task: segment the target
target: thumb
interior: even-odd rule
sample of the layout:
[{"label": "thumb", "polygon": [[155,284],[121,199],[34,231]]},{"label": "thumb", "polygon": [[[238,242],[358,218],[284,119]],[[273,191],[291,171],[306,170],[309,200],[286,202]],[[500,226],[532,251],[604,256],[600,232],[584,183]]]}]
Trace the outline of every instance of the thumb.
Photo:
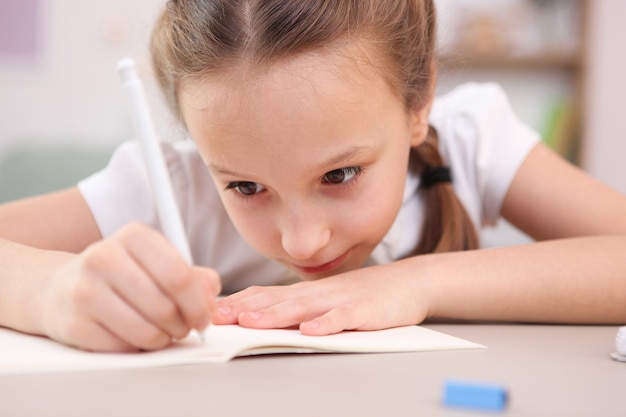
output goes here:
[{"label": "thumb", "polygon": [[220,293],[222,288],[221,281],[220,277],[217,271],[211,268],[203,267],[194,267],[194,274],[199,280],[206,296],[211,302],[213,305],[215,299]]}]

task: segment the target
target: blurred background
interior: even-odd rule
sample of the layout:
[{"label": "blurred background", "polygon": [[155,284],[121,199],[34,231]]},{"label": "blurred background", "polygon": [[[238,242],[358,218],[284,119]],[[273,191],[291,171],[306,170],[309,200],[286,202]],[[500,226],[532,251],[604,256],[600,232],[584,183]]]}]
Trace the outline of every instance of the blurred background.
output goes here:
[{"label": "blurred background", "polygon": [[[103,167],[117,144],[134,137],[127,100],[116,72],[117,61],[128,56],[135,58],[145,80],[159,134],[166,139],[178,139],[184,134],[167,112],[154,85],[148,64],[147,43],[152,22],[163,4],[163,0],[0,0],[0,202],[69,186],[85,176]],[[504,87],[521,119],[541,133],[546,143],[602,181],[626,193],[626,118],[622,113],[626,107],[626,24],[626,0],[436,0],[439,13],[439,46],[440,66],[438,92],[442,93],[465,81],[496,81]],[[514,243],[526,238],[504,223],[500,228],[486,233],[487,246]]]}]

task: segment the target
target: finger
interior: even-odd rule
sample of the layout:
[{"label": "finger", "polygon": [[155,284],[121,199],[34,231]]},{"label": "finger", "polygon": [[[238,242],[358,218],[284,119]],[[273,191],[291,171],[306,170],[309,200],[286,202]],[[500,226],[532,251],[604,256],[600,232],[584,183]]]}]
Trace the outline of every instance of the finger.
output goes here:
[{"label": "finger", "polygon": [[150,228],[137,226],[138,230],[129,229],[122,240],[125,244],[127,249],[136,261],[154,281],[164,295],[168,297],[176,306],[186,324],[191,328],[204,329],[210,322],[210,307],[200,280],[195,278],[192,267],[186,263],[182,257],[175,249],[161,234]]},{"label": "finger", "polygon": [[[145,271],[126,255],[124,248],[118,245],[110,244],[106,251],[107,257],[106,259],[109,263],[105,278],[115,292],[126,304],[130,306],[145,319],[173,338],[182,338],[189,333],[190,328],[184,321],[177,307],[171,299],[165,295],[151,278],[147,275]],[[115,259],[115,264],[111,265],[110,259]],[[91,263],[97,262],[92,259]]]},{"label": "finger", "polygon": [[100,325],[89,320],[84,319],[82,320],[76,320],[71,324],[65,326],[66,331],[64,335],[60,337],[52,337],[56,340],[67,345],[75,347],[82,350],[97,352],[135,352],[140,349],[124,341]]},{"label": "finger", "polygon": [[363,326],[364,320],[363,316],[356,311],[351,305],[342,305],[328,311],[324,314],[311,320],[301,322],[299,327],[302,334],[314,336],[319,336],[333,334],[346,330],[366,330]]},{"label": "finger", "polygon": [[[194,274],[199,281],[204,291],[204,295],[208,301],[211,318],[212,319],[216,310],[217,297],[221,290],[221,281],[217,272],[213,269],[202,267],[194,267]],[[199,330],[204,330],[204,328],[200,328]]]},{"label": "finger", "polygon": [[315,297],[306,296],[308,297],[300,297],[281,302],[264,309],[247,311],[241,312],[238,316],[238,320],[239,324],[245,327],[262,328],[284,328],[298,325],[302,322],[311,320],[325,313],[330,308]]},{"label": "finger", "polygon": [[233,307],[226,305],[220,305],[220,300],[218,300],[214,311],[212,317],[212,322],[217,325],[236,324],[238,323],[237,319],[238,315],[234,313]]},{"label": "finger", "polygon": [[221,280],[219,274],[214,269],[203,267],[194,267],[193,272],[195,276],[199,281],[204,292],[205,297],[209,300],[214,304],[215,304],[217,296],[218,296],[221,290]]},{"label": "finger", "polygon": [[238,317],[245,312],[259,311],[282,302],[288,298],[288,287],[258,287],[254,286],[217,301],[217,309],[213,318],[214,323],[219,324],[231,324],[238,323]]},{"label": "finger", "polygon": [[102,288],[98,293],[98,298],[82,308],[93,321],[124,342],[136,348],[143,350],[155,350],[163,348],[169,345],[172,340],[171,336],[146,319],[109,288]]},{"label": "finger", "polygon": [[234,304],[239,303],[243,301],[248,298],[253,297],[260,293],[266,292],[270,292],[275,287],[269,286],[265,287],[261,286],[251,286],[232,294],[226,296],[219,301],[219,305]]}]

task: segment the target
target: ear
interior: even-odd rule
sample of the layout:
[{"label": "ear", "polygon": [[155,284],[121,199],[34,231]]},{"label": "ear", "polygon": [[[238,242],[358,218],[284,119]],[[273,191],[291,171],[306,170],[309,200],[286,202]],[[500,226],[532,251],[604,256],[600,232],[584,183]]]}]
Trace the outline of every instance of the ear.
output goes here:
[{"label": "ear", "polygon": [[427,136],[429,129],[429,117],[435,95],[431,93],[429,98],[426,104],[420,108],[415,110],[410,110],[410,121],[409,119],[410,126],[411,138],[410,142],[412,147],[416,147],[423,143]]}]

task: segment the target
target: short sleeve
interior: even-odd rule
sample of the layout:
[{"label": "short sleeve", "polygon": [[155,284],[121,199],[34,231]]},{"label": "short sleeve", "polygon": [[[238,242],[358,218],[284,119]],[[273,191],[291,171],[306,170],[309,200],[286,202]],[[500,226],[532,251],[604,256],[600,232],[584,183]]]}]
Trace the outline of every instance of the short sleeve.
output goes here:
[{"label": "short sleeve", "polygon": [[538,133],[522,123],[514,113],[505,92],[499,85],[492,83],[468,83],[443,96],[435,102],[431,116],[431,122],[439,133],[441,153],[452,169],[455,190],[477,227],[495,224],[500,216],[501,206],[512,181],[529,152],[540,140]]},{"label": "short sleeve", "polygon": [[131,222],[141,222],[158,228],[158,220],[149,181],[138,141],[129,141],[117,148],[105,169],[92,175],[78,183],[78,187],[89,207],[103,237],[108,237],[124,225]]}]

